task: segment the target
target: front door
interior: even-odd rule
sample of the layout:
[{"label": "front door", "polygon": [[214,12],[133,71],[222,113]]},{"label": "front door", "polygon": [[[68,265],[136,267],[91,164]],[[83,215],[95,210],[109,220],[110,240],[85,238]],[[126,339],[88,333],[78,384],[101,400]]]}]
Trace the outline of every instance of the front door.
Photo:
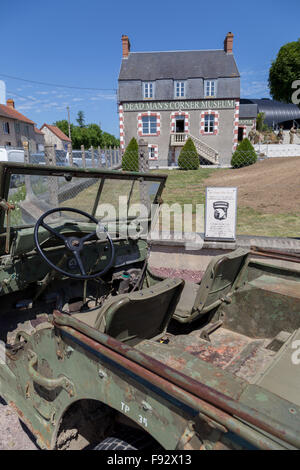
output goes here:
[{"label": "front door", "polygon": [[176,119],[176,128],[175,132],[178,133],[184,133],[185,127],[185,121],[184,117],[181,117],[181,116]]}]

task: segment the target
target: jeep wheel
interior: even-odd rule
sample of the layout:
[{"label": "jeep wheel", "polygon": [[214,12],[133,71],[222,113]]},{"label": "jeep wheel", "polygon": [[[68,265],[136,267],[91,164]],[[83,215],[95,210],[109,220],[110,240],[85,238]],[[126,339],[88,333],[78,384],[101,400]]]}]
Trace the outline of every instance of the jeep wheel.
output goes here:
[{"label": "jeep wheel", "polygon": [[102,441],[93,447],[93,450],[152,450],[159,447],[159,444],[155,441],[151,437],[140,431],[136,429],[130,428],[124,428],[115,432],[109,437],[106,438]]}]

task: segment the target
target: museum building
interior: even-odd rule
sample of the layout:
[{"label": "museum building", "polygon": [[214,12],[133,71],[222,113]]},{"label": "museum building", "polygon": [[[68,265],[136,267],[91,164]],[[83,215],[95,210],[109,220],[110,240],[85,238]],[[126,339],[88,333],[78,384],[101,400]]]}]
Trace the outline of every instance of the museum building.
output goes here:
[{"label": "museum building", "polygon": [[118,83],[118,95],[121,149],[125,149],[132,137],[138,139],[142,138],[148,143],[150,167],[176,166],[179,154],[187,138],[192,137],[202,163],[209,164],[229,165],[238,141],[240,97],[240,75],[233,54],[233,34],[229,32],[224,41],[224,48],[219,50],[178,51],[160,52],[131,52],[129,37],[122,35],[122,50],[123,54]]}]

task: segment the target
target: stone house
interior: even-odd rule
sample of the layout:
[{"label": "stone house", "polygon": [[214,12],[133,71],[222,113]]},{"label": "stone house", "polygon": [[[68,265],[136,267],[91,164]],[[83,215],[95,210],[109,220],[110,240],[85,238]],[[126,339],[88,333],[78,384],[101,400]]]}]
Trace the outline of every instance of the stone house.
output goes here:
[{"label": "stone house", "polygon": [[57,127],[53,125],[45,124],[41,127],[40,131],[44,133],[45,144],[54,145],[54,147],[58,150],[64,150],[66,151],[68,147],[68,144],[71,143],[71,139],[67,136]]},{"label": "stone house", "polygon": [[162,52],[131,52],[129,37],[122,35],[122,46],[123,54],[118,83],[118,101],[119,107],[120,141],[123,149],[127,146],[132,137],[142,138],[148,142],[150,166],[167,166],[176,165],[180,151],[188,137],[192,138],[203,163],[226,165],[230,164],[232,152],[235,150],[238,140],[239,108],[240,98],[240,75],[233,54],[233,33],[228,33],[224,41],[224,48],[217,50],[178,51]]},{"label": "stone house", "polygon": [[35,123],[31,120],[16,110],[14,100],[8,99],[5,105],[0,103],[0,146],[22,147],[24,141],[28,141],[30,151],[35,152],[39,151],[39,144],[43,144],[43,136],[38,135],[35,130]]}]

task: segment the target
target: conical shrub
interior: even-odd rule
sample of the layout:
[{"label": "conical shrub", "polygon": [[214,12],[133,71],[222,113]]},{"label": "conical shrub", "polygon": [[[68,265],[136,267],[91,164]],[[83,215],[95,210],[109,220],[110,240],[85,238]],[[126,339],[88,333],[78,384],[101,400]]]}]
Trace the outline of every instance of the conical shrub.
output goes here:
[{"label": "conical shrub", "polygon": [[124,153],[122,160],[122,169],[125,171],[133,171],[138,172],[139,170],[139,159],[138,144],[136,139],[132,138],[129,143]]},{"label": "conical shrub", "polygon": [[254,164],[257,160],[257,155],[253,146],[249,140],[250,139],[246,138],[242,140],[242,141],[238,146],[235,152],[233,153],[231,161],[231,166],[234,168],[239,168],[250,165]]},{"label": "conical shrub", "polygon": [[194,143],[192,139],[189,137],[183,147],[180,153],[178,160],[178,164],[180,169],[185,170],[195,170],[199,168],[199,157]]}]

